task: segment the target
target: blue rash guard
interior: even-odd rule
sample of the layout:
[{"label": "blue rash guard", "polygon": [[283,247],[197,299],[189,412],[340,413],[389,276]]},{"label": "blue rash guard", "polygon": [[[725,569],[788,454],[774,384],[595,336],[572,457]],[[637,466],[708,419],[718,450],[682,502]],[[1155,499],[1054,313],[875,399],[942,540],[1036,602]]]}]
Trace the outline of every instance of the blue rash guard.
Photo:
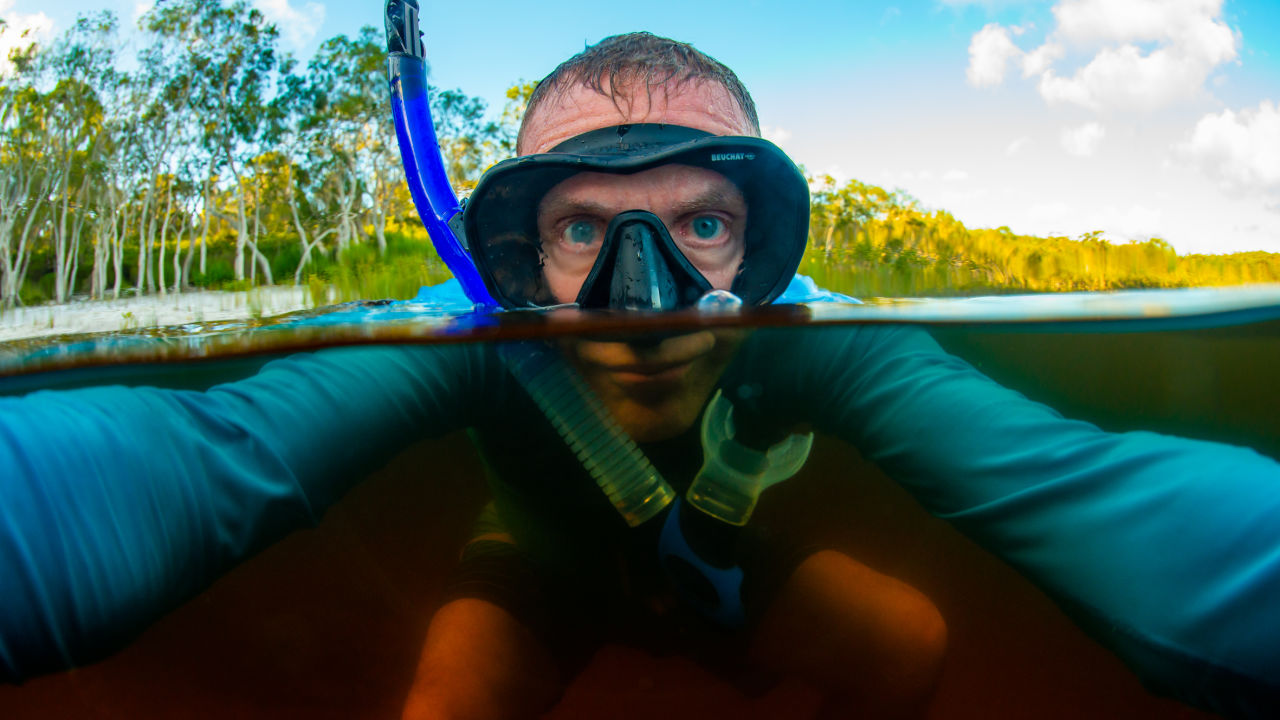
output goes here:
[{"label": "blue rash guard", "polygon": [[[1249,449],[1140,432],[1116,434],[1070,419],[993,382],[913,328],[863,327],[759,331],[741,350],[725,382],[767,380],[761,407],[779,417],[796,417],[854,445],[912,493],[919,502],[1016,567],[1044,588],[1156,690],[1225,714],[1269,716],[1280,702],[1280,464]],[[0,676],[10,681],[99,659],[123,646],[158,617],[209,585],[228,568],[293,530],[313,523],[369,470],[421,437],[438,435],[486,421],[483,397],[512,383],[493,351],[474,345],[335,349],[270,362],[257,376],[201,392],[108,387],[0,398]]]}]

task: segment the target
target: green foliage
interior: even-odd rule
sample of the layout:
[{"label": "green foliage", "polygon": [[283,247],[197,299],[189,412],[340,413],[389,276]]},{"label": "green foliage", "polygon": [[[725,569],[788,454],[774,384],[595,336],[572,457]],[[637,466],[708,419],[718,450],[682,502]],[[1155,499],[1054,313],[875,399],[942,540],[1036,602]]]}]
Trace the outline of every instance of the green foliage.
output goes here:
[{"label": "green foliage", "polygon": [[273,253],[268,253],[273,278],[291,278],[301,259],[302,251],[296,242],[290,242],[282,245]]},{"label": "green foliage", "polygon": [[1260,252],[1179,257],[1167,242],[1156,237],[1145,242],[1117,244],[1106,240],[1100,230],[1086,233],[1077,239],[1019,235],[1006,228],[970,230],[945,211],[925,211],[911,196],[852,181],[840,188],[827,176],[813,181],[809,245],[800,269],[825,287],[856,296],[966,295],[1017,292],[1051,292],[1199,286],[1280,281],[1280,254]]},{"label": "green foliage", "polygon": [[414,296],[422,285],[438,284],[452,276],[439,258],[425,234],[418,236],[391,232],[387,239],[387,252],[380,256],[371,245],[356,245],[340,255],[335,262],[318,263],[315,270],[307,279],[307,285],[314,301],[324,297],[330,288],[336,293],[336,302],[360,299],[406,299]]},{"label": "green foliage", "polygon": [[20,291],[19,296],[23,305],[33,305],[45,303],[53,300],[54,280],[54,275],[50,273],[40,277],[36,282],[25,282]]},{"label": "green foliage", "polygon": [[227,258],[215,257],[210,258],[204,273],[197,272],[192,275],[192,284],[206,289],[225,288],[234,282],[234,273],[231,260]]},{"label": "green foliage", "polygon": [[306,286],[307,284],[308,292],[312,307],[322,307],[329,304],[329,286],[325,279],[319,274],[312,274],[307,277]]}]

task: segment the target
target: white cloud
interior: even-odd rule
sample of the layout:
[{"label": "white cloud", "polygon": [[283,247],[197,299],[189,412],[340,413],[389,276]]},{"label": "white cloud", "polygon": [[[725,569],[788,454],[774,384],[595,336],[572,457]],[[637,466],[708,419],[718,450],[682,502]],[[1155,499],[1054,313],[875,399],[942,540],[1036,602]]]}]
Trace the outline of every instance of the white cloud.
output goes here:
[{"label": "white cloud", "polygon": [[1201,90],[1213,66],[1200,59],[1179,52],[1173,48],[1161,48],[1145,54],[1134,45],[1125,45],[1117,48],[1104,48],[1085,66],[1069,77],[1060,77],[1051,68],[1041,73],[1039,88],[1042,97],[1051,104],[1064,103],[1076,104],[1096,111],[1112,109],[1133,110],[1153,110],[1192,96]]},{"label": "white cloud", "polygon": [[1081,157],[1091,156],[1096,152],[1102,140],[1105,136],[1105,128],[1095,122],[1090,122],[1075,128],[1064,130],[1060,138],[1062,146],[1068,153]]},{"label": "white cloud", "polygon": [[1045,235],[1059,235],[1068,232],[1061,229],[1065,221],[1074,215],[1072,208],[1064,202],[1058,201],[1050,202],[1037,202],[1030,204],[1026,211],[1030,226],[1037,228],[1050,228],[1046,231],[1042,230]]},{"label": "white cloud", "polygon": [[1208,114],[1199,120],[1189,139],[1175,147],[1175,152],[1233,186],[1270,191],[1280,191],[1280,103],[1262,101],[1256,109],[1245,109],[1238,113],[1229,109],[1217,114]]},{"label": "white cloud", "polygon": [[1232,59],[1235,55],[1236,38],[1231,29],[1216,18],[1221,14],[1222,0],[1064,0],[1052,9],[1057,24],[1056,32],[1065,39],[1081,44],[1104,43],[1170,43],[1189,53],[1217,62]]},{"label": "white cloud", "polygon": [[1107,234],[1114,238],[1143,241],[1162,234],[1161,228],[1167,224],[1163,222],[1164,214],[1163,210],[1139,204],[1124,208],[1106,207],[1102,209],[1095,224],[1099,227],[1108,227]]},{"label": "white cloud", "polygon": [[1011,157],[1017,154],[1031,143],[1031,138],[1023,136],[1012,141],[1006,146],[1005,155]]},{"label": "white cloud", "polygon": [[793,135],[791,131],[779,126],[770,126],[766,125],[761,127],[761,133],[763,138],[777,145],[781,146],[791,139]]},{"label": "white cloud", "polygon": [[43,13],[19,13],[11,11],[15,0],[0,0],[0,17],[7,23],[0,31],[0,77],[8,76],[14,70],[9,59],[10,53],[16,49],[24,49],[34,42],[38,42],[51,36],[53,28],[53,20]]},{"label": "white cloud", "polygon": [[1025,216],[1031,232],[1050,236],[1059,235],[1074,237],[1093,230],[1102,230],[1106,238],[1119,241],[1138,240],[1142,241],[1162,235],[1161,227],[1165,225],[1164,211],[1141,204],[1136,204],[1126,207],[1086,205],[1078,206],[1059,201],[1033,203],[1028,207]]},{"label": "white cloud", "polygon": [[[1222,0],[1060,0],[1052,9],[1056,25],[1042,45],[1026,52],[1013,43],[1009,28],[994,23],[984,27],[970,40],[969,82],[978,87],[1001,84],[1009,63],[1021,63],[1023,77],[1039,77],[1038,88],[1046,102],[1074,104],[1094,110],[1152,110],[1199,95],[1214,68],[1238,58],[1239,35],[1222,20]],[[1059,68],[1059,64],[1069,56],[1069,49],[1085,53],[1089,61],[1076,68]]]},{"label": "white cloud", "polygon": [[138,0],[133,4],[132,15],[132,22],[134,25],[155,6],[155,0]]},{"label": "white cloud", "polygon": [[819,176],[823,175],[830,176],[834,181],[837,187],[845,185],[851,178],[850,174],[839,165],[829,165],[818,173]]},{"label": "white cloud", "polygon": [[999,85],[1003,82],[1006,69],[1010,63],[1021,58],[1022,52],[1012,41],[1009,29],[994,23],[987,25],[974,35],[969,46],[970,62],[966,72],[967,82],[976,87]]},{"label": "white cloud", "polygon": [[1047,42],[1038,48],[1024,55],[1022,59],[1023,68],[1022,77],[1031,77],[1048,72],[1053,63],[1065,55],[1064,47],[1054,42]]},{"label": "white cloud", "polygon": [[955,169],[947,171],[942,177],[943,182],[963,182],[969,180],[970,176],[968,172],[962,170]]},{"label": "white cloud", "polygon": [[828,165],[825,169],[806,173],[810,193],[823,192],[843,187],[851,180],[850,175],[838,165]]},{"label": "white cloud", "polygon": [[287,49],[299,51],[305,48],[316,36],[325,19],[325,7],[317,2],[307,2],[301,10],[293,7],[290,0],[252,0],[252,5],[263,13],[267,20],[275,24]]}]

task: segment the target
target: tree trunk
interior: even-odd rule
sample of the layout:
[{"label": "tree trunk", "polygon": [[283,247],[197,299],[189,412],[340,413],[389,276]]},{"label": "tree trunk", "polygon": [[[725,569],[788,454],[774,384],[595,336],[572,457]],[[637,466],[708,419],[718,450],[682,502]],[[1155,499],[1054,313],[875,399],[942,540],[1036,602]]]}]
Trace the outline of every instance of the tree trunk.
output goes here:
[{"label": "tree trunk", "polygon": [[[195,254],[195,247],[194,230],[193,235],[188,252],[182,266],[182,271],[181,276],[184,288],[190,286],[191,278],[191,267]],[[207,218],[204,225],[207,229]]]},{"label": "tree trunk", "polygon": [[167,233],[171,218],[173,205],[172,182],[170,182],[166,198],[164,218],[161,226],[159,250],[159,255],[157,261],[157,280],[156,289],[161,296],[166,296],[165,269]]},{"label": "tree trunk", "polygon": [[55,302],[64,303],[67,296],[67,281],[66,274],[70,261],[68,255],[70,240],[67,224],[71,208],[71,199],[70,184],[72,164],[71,153],[68,153],[59,171],[57,184],[53,189],[54,194],[61,198],[60,206],[56,207],[53,222],[55,290]]},{"label": "tree trunk", "polygon": [[289,180],[288,203],[293,221],[298,235],[302,250],[300,259],[294,274],[294,285],[300,285],[303,271],[309,262],[312,250],[330,230],[323,233],[313,241],[309,240],[307,231],[301,221],[294,192],[290,173]]},{"label": "tree trunk", "polygon": [[211,158],[207,177],[204,188],[203,218],[201,239],[200,246],[200,258],[199,271],[202,276],[206,274],[207,270],[207,241],[209,228],[210,212],[210,201],[211,187],[213,180],[213,161]]},{"label": "tree trunk", "polygon": [[20,290],[24,282],[31,258],[30,236],[41,207],[47,194],[47,184],[42,184],[33,206],[24,223],[19,238],[13,264],[13,270],[11,276],[10,293],[6,298],[6,302],[11,306],[21,305]]},{"label": "tree trunk", "polygon": [[135,282],[136,294],[140,297],[145,294],[151,241],[154,235],[154,223],[152,205],[154,190],[155,176],[149,176],[147,189],[144,195],[138,226],[138,248],[137,273]]},{"label": "tree trunk", "polygon": [[384,193],[382,179],[375,176],[374,181],[375,191],[372,198],[371,209],[372,219],[379,256],[386,256],[386,217],[383,198]]},{"label": "tree trunk", "polygon": [[[182,256],[182,244],[187,232],[188,228],[187,218],[185,216],[180,219],[175,240],[172,264],[173,274],[173,279],[172,292],[175,294],[180,294],[182,290],[185,263],[181,262]],[[187,254],[190,258],[193,248],[189,248]]]},{"label": "tree trunk", "polygon": [[83,210],[86,206],[85,199],[87,195],[88,184],[81,188],[79,206],[82,210],[76,214],[72,229],[70,253],[71,260],[67,280],[67,286],[68,298],[74,296],[76,289],[76,278],[78,274],[79,260],[79,249],[84,228],[87,218],[87,213]]}]

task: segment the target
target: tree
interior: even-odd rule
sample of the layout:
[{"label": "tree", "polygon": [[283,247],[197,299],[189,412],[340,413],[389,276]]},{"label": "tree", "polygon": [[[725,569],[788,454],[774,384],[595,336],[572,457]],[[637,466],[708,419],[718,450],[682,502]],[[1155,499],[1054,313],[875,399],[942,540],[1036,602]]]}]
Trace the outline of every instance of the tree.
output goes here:
[{"label": "tree", "polygon": [[98,90],[115,81],[115,44],[116,18],[111,12],[80,16],[62,40],[42,56],[42,69],[55,84],[44,100],[54,109],[46,114],[44,141],[48,154],[49,190],[52,196],[50,229],[53,248],[56,302],[65,302],[74,290],[79,264],[81,241],[91,213],[90,192],[99,185],[95,181],[103,163],[103,153],[113,146],[100,137],[104,123],[104,110]]},{"label": "tree", "polygon": [[[311,114],[302,120],[305,128],[323,130],[312,149],[311,168],[313,177],[319,181],[317,206],[325,209],[335,230],[337,248],[340,253],[360,237],[361,218],[366,208],[382,210],[390,146],[388,133],[392,131],[387,110],[387,83],[385,73],[385,54],[378,33],[366,25],[354,39],[341,35],[324,42],[309,65],[307,83]],[[385,249],[385,217],[378,213],[373,224],[381,252]]]},{"label": "tree", "polygon": [[497,144],[498,160],[516,156],[517,150],[518,133],[530,99],[538,84],[536,81],[527,81],[522,79],[508,88],[505,94],[507,99],[497,124]]},{"label": "tree", "polygon": [[20,302],[19,293],[29,268],[33,249],[32,234],[49,194],[50,175],[44,167],[44,155],[41,142],[47,106],[42,95],[32,85],[15,83],[0,87],[0,132],[4,133],[0,147],[0,306],[13,307]]},{"label": "tree", "polygon": [[[226,5],[220,0],[177,0],[156,5],[144,19],[144,26],[162,40],[184,49],[181,58],[193,81],[189,104],[202,123],[201,143],[209,158],[209,176],[221,169],[228,170],[236,203],[236,240],[234,274],[236,281],[245,279],[244,261],[246,248],[270,284],[271,266],[250,234],[250,215],[246,200],[248,183],[243,170],[258,151],[276,64],[275,48],[279,32],[267,22],[262,14],[242,0]],[[206,214],[214,210],[207,204]]]}]

